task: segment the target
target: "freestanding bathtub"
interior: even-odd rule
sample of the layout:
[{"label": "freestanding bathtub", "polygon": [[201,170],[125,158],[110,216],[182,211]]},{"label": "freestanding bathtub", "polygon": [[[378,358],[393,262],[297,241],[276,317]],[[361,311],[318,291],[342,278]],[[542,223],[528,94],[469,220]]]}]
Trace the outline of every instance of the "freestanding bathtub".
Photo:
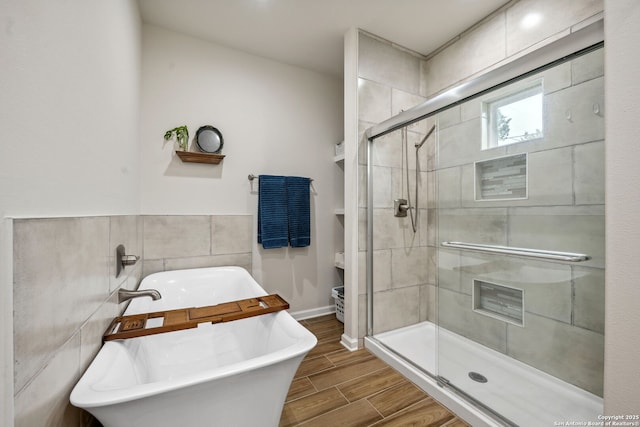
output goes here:
[{"label": "freestanding bathtub", "polygon": [[[317,343],[316,337],[284,311],[225,323],[201,324],[199,328],[129,339],[106,342],[71,393],[71,403],[90,412],[106,427],[217,426],[277,426],[290,383],[302,359]],[[138,289],[156,288],[162,295],[161,300],[153,301],[148,297],[134,299],[125,311],[126,315],[165,310],[210,305],[267,294],[244,269],[237,267],[221,267],[156,273],[145,278]]]}]

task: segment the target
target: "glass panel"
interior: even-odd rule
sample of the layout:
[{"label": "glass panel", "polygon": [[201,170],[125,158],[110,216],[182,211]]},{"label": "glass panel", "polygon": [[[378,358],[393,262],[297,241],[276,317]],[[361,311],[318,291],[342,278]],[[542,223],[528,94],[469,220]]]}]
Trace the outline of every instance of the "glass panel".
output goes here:
[{"label": "glass panel", "polygon": [[435,372],[435,280],[435,238],[428,233],[435,230],[429,223],[436,217],[429,214],[433,196],[433,176],[428,167],[433,168],[433,154],[435,150],[435,134],[425,139],[434,119],[415,124],[404,130],[398,130],[378,139],[371,145],[373,200],[373,335],[380,342],[428,372]]},{"label": "glass panel", "polygon": [[[593,52],[438,114],[437,178],[437,196],[438,374],[464,393],[514,423],[521,425],[552,425],[555,420],[595,421],[602,410],[604,334],[604,140],[602,52]],[[440,247],[443,241],[584,253],[592,258],[578,263],[543,260]],[[571,70],[590,70],[588,78]]]}]

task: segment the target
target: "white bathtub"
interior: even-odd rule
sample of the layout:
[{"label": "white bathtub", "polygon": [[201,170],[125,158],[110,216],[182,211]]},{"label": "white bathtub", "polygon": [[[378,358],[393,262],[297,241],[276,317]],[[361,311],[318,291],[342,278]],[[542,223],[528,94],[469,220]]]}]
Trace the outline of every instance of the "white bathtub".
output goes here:
[{"label": "white bathtub", "polygon": [[[199,328],[125,340],[106,342],[72,392],[71,403],[90,412],[106,427],[145,426],[277,426],[290,383],[302,359],[317,343],[316,337],[284,311],[221,324],[201,324]],[[155,302],[148,297],[133,299],[124,314],[132,314],[171,309],[210,305],[267,294],[244,269],[237,267],[221,267],[156,273],[145,278],[138,289],[156,288],[163,296]]]}]

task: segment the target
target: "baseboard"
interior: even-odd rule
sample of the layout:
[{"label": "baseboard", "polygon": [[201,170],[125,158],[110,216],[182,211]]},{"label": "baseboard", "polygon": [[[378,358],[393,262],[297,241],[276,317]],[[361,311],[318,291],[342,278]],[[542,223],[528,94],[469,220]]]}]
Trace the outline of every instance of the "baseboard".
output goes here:
[{"label": "baseboard", "polygon": [[303,310],[294,312],[290,312],[291,316],[298,321],[330,314],[335,313],[335,305],[330,305],[328,306],[315,308],[313,309]]},{"label": "baseboard", "polygon": [[359,343],[357,338],[352,338],[345,334],[342,334],[340,343],[349,351],[354,351],[358,350],[359,346]]}]

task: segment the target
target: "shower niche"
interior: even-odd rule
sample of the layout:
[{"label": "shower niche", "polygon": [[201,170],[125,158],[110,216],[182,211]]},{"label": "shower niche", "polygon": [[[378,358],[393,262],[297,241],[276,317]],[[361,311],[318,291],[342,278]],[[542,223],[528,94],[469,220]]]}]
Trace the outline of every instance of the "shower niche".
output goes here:
[{"label": "shower niche", "polygon": [[483,161],[475,162],[475,200],[480,201],[503,200],[519,200],[528,198],[527,161],[527,153],[497,158]]},{"label": "shower niche", "polygon": [[473,279],[473,311],[520,326],[524,326],[524,290],[504,285]]}]

